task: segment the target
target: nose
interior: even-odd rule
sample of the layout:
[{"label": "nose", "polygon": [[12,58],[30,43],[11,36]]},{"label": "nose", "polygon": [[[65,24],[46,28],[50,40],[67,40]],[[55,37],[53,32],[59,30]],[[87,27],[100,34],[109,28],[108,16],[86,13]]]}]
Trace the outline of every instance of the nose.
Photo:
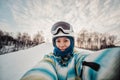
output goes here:
[{"label": "nose", "polygon": [[63,47],[65,45],[62,41],[60,44],[60,47]]}]

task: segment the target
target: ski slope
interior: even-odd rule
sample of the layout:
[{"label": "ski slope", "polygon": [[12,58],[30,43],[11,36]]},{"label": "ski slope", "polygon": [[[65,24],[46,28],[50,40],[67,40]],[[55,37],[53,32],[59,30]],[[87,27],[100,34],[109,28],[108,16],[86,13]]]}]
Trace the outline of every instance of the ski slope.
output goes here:
[{"label": "ski slope", "polygon": [[[44,55],[50,53],[53,49],[53,48],[52,44],[48,43],[44,43],[42,44],[41,44],[32,48],[27,49],[25,50],[21,50],[17,52],[15,52],[3,55],[0,55],[0,80],[19,80],[23,74],[35,65],[42,59]],[[92,51],[90,51],[79,49],[76,48],[76,49],[81,51],[82,53],[86,53],[86,52],[88,53],[92,53]]]},{"label": "ski slope", "polygon": [[52,45],[48,43],[47,44],[45,43],[43,44],[42,44],[38,46],[36,46],[32,48],[24,50],[20,50],[20,51],[7,54],[3,55],[0,55],[0,80],[19,80],[22,75],[28,70],[33,67],[36,63],[40,61],[44,54],[45,54],[49,53],[52,49]]},{"label": "ski slope", "polygon": [[[53,47],[52,44],[48,43],[45,43],[41,44],[37,46],[24,50],[20,50],[20,51],[7,54],[3,55],[0,55],[0,80],[20,80],[20,79],[25,73],[26,72],[32,68],[42,59],[45,54],[48,54],[53,51]],[[100,75],[97,77],[97,76],[95,77],[99,79],[98,80],[106,78],[106,76],[103,76],[109,72],[110,73],[111,73],[109,76],[113,76],[114,79],[116,76],[117,75],[118,78],[118,72],[114,76],[113,74],[117,71],[113,70],[116,69],[118,71],[119,67],[119,63],[118,59],[120,58],[119,55],[120,57],[120,47],[117,48],[105,49],[104,50],[96,51],[92,51],[81,49],[76,48],[80,53],[91,54],[84,60],[89,61],[96,61],[94,60],[98,61],[98,62],[101,66],[100,70],[99,71],[96,75]],[[93,75],[90,72],[89,74],[89,69],[87,66],[84,73],[88,75],[85,75],[86,80],[92,80],[89,76]],[[106,51],[111,51],[109,52],[104,52]],[[112,70],[112,74],[111,71],[111,69]],[[100,56],[102,55],[103,57]],[[111,77],[107,77],[109,78]],[[89,78],[91,79],[88,79]]]}]

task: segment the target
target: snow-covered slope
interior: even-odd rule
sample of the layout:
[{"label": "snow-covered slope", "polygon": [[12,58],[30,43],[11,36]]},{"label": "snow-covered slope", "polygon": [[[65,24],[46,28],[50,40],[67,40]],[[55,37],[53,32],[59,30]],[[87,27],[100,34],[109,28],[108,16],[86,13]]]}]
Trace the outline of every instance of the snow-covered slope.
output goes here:
[{"label": "snow-covered slope", "polygon": [[[3,55],[0,55],[0,80],[19,80],[25,73],[27,71],[37,64],[43,57],[46,54],[50,54],[48,53],[52,52],[53,49],[52,44],[48,43],[43,43],[43,44],[36,46],[35,47],[24,50],[20,50],[20,51],[7,54]],[[88,61],[91,61],[95,59],[97,59],[95,58],[101,54],[101,52],[104,53],[103,51],[104,51],[106,50],[102,50],[94,52],[92,51],[81,49],[76,48],[79,52],[89,54],[90,54],[92,55],[85,59]],[[110,58],[108,57],[114,58],[112,60],[116,59],[115,58],[115,56],[119,55],[118,51],[119,53],[119,48],[115,48],[117,49],[107,49],[111,51],[111,55],[109,51],[109,54],[105,57],[107,57],[109,58],[104,58],[103,60],[109,59]],[[107,62],[105,61],[104,61],[102,62]],[[116,52],[117,50],[118,52]],[[115,54],[112,54],[113,53]],[[107,70],[107,67],[106,68]]]},{"label": "snow-covered slope", "polygon": [[[0,80],[19,80],[21,76],[23,76],[24,73],[35,65],[41,60],[44,55],[50,53],[53,49],[52,44],[48,43],[43,43],[43,44],[36,46],[35,47],[24,50],[20,50],[20,51],[7,54],[4,55],[0,55]],[[80,49],[75,48],[78,50],[80,50],[80,52],[85,53],[92,53],[92,51]]]},{"label": "snow-covered slope", "polygon": [[19,80],[22,75],[29,69],[35,65],[38,61],[40,61],[44,54],[46,54],[50,52],[51,50],[52,52],[52,45],[48,43],[44,43],[38,46],[35,46],[35,47],[25,50],[23,50],[16,52],[3,55],[0,55],[0,80]]}]

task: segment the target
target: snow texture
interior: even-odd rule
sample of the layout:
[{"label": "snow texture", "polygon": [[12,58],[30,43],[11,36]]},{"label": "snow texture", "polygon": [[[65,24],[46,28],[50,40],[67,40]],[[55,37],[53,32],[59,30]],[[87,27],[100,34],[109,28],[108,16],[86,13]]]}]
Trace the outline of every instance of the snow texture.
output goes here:
[{"label": "snow texture", "polygon": [[[50,54],[48,53],[52,52],[53,48],[52,44],[48,43],[44,43],[42,44],[41,44],[32,48],[27,49],[25,50],[21,50],[17,52],[9,53],[4,55],[0,55],[0,80],[19,80],[25,73],[27,71],[33,67],[42,59],[45,54]],[[78,50],[79,50],[83,53],[92,53],[92,51],[80,49],[75,48]]]}]

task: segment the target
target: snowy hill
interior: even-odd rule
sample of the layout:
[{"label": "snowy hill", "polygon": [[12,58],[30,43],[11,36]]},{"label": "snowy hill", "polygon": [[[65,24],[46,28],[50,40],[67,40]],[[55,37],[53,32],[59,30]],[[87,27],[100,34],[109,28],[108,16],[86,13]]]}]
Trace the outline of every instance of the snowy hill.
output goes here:
[{"label": "snowy hill", "polygon": [[32,67],[39,61],[40,61],[44,54],[45,54],[51,51],[52,47],[52,45],[48,43],[47,44],[43,43],[45,44],[42,44],[38,46],[25,50],[23,50],[16,52],[11,53],[3,55],[0,55],[0,80],[19,80],[19,79],[26,71]]},{"label": "snowy hill", "polygon": [[[42,44],[29,49],[24,50],[20,50],[20,51],[7,54],[4,55],[0,55],[0,80],[19,80],[22,75],[28,70],[38,63],[42,58],[44,55],[50,53],[52,50],[53,49],[52,44],[48,43],[44,43]],[[76,49],[82,51],[83,54],[85,52],[92,53],[92,51],[90,51],[80,49]]]},{"label": "snowy hill", "polygon": [[[24,50],[20,50],[20,51],[7,54],[3,55],[0,55],[0,80],[20,80],[20,79],[25,73],[27,71],[33,67],[42,59],[45,54],[49,54],[53,49],[53,48],[52,44],[48,43],[44,43],[42,44],[41,44],[32,48],[31,48]],[[116,56],[117,57],[118,55],[118,60],[119,58],[118,54],[119,55],[120,55],[119,52],[119,46],[118,48],[110,49],[97,51],[93,52],[95,51],[92,51],[81,49],[76,48],[79,52],[87,54],[92,54],[87,58],[85,59],[88,61],[93,61],[94,59],[98,60],[99,59],[101,60],[101,64],[104,66],[101,66],[101,68],[100,72],[103,72],[102,75],[106,69],[106,72],[109,71],[110,68],[108,67],[103,67],[106,66],[106,60],[110,62],[110,64],[108,65],[113,65],[115,60],[117,60]],[[100,57],[102,56],[99,56],[100,54],[103,55],[104,55],[104,59],[103,57],[102,60],[100,58],[96,59],[98,57],[96,56]],[[103,52],[104,51],[111,51],[107,53],[110,53],[108,54],[106,54],[106,56],[103,54],[107,52]],[[117,67],[115,67],[116,69],[117,71]],[[107,59],[112,58],[109,60]],[[114,62],[111,63],[111,61],[112,61]],[[119,63],[118,61],[116,64]],[[100,53],[102,52],[102,54]],[[101,75],[100,76],[101,78]]]}]

